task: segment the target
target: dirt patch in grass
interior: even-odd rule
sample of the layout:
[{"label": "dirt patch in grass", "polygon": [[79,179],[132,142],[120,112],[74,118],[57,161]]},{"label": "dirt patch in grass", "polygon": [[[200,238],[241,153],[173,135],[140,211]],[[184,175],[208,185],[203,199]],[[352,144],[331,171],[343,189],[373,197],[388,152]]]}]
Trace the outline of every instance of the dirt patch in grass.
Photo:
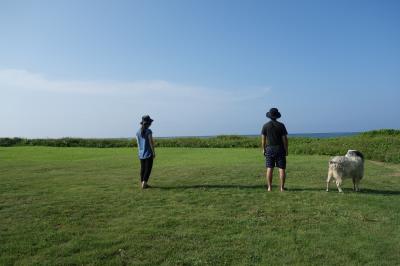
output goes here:
[{"label": "dirt patch in grass", "polygon": [[378,166],[380,166],[391,170],[394,171],[394,172],[389,175],[392,176],[400,177],[400,165],[376,161],[369,161],[372,163]]}]

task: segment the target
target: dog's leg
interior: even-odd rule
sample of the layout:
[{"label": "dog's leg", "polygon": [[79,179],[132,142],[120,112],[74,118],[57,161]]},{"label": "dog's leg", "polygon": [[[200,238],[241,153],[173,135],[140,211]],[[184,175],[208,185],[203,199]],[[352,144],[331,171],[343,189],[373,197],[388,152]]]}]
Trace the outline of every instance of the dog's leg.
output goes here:
[{"label": "dog's leg", "polygon": [[328,176],[326,182],[326,190],[328,193],[329,189],[329,183],[332,177],[332,175],[331,171],[328,171]]},{"label": "dog's leg", "polygon": [[341,180],[336,180],[336,183],[339,193],[343,193],[343,191],[340,186],[341,186]]},{"label": "dog's leg", "polygon": [[359,177],[356,181],[356,191],[359,192],[360,190],[359,186],[360,180],[360,179]]}]

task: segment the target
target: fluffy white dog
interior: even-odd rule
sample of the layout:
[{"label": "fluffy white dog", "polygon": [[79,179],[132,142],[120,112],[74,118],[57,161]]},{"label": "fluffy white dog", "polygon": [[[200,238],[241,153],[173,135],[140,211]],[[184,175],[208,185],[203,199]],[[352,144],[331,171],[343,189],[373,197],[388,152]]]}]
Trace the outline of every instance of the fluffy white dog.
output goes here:
[{"label": "fluffy white dog", "polygon": [[332,158],[329,162],[329,166],[326,191],[329,191],[329,183],[333,177],[334,178],[339,192],[343,192],[340,186],[341,186],[343,179],[351,178],[353,182],[353,191],[359,191],[359,185],[360,181],[363,177],[364,173],[364,157],[362,153],[356,150],[349,150],[345,156],[336,156]]}]

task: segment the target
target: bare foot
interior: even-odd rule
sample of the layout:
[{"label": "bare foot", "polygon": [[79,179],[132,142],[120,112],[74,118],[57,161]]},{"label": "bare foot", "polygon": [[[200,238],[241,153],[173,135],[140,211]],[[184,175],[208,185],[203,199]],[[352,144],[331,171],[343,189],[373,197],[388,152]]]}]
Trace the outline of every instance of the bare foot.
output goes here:
[{"label": "bare foot", "polygon": [[267,190],[269,192],[273,191],[272,190],[271,187],[268,187]]},{"label": "bare foot", "polygon": [[280,191],[283,192],[287,190],[286,188],[280,188]]}]

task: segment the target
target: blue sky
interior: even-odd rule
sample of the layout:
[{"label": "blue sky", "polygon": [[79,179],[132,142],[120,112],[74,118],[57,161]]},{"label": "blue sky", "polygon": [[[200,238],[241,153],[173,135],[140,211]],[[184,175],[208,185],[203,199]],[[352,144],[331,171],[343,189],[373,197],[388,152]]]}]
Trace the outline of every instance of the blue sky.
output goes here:
[{"label": "blue sky", "polygon": [[259,134],[269,108],[278,106],[289,133],[359,131],[381,128],[400,128],[400,28],[400,1],[390,1],[160,1],[14,1],[2,0],[0,4],[0,136],[45,137],[77,136],[82,137],[133,137],[142,114],[150,114],[155,120],[153,129],[156,136],[235,134]]}]

